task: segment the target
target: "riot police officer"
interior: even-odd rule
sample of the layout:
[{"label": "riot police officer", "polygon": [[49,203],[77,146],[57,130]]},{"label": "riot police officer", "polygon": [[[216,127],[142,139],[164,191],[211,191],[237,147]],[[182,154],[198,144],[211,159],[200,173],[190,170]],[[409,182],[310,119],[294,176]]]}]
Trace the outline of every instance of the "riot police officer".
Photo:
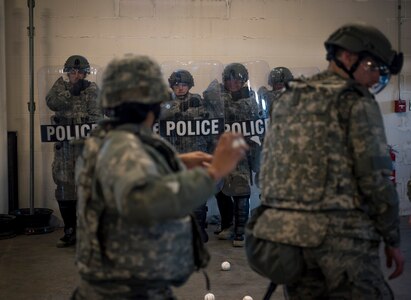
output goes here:
[{"label": "riot police officer", "polygon": [[[215,195],[220,213],[221,219],[220,229],[215,232],[220,240],[233,239],[233,247],[242,247],[244,244],[244,231],[249,215],[249,210],[252,179],[252,172],[258,172],[259,168],[259,157],[261,149],[261,143],[258,136],[244,136],[250,148],[250,150],[246,158],[242,160],[234,171],[224,178],[224,183],[221,191]],[[254,92],[247,85],[249,78],[248,71],[244,65],[240,63],[231,63],[226,66],[222,74],[221,95],[221,99],[224,103],[224,110],[226,129],[231,132],[235,124],[248,125],[251,121],[259,119],[261,113],[257,104]]]},{"label": "riot police officer", "polygon": [[272,90],[269,90],[265,87],[261,87],[258,91],[258,95],[261,103],[263,103],[263,110],[265,113],[265,117],[269,117],[269,116],[273,102],[281,95],[284,90],[286,83],[293,79],[293,75],[289,69],[285,67],[274,67],[270,72],[268,78],[268,85],[272,87]]},{"label": "riot police officer", "polygon": [[[191,73],[186,70],[180,69],[173,72],[167,80],[172,91],[171,97],[172,101],[165,102],[162,106],[160,118],[160,122],[167,120],[176,121],[183,120],[187,121],[192,120],[208,118],[210,114],[208,113],[206,108],[200,95],[191,93],[190,90],[194,85],[194,79]],[[189,136],[163,135],[177,150],[179,153],[183,153],[195,151],[202,151],[208,153],[212,152],[211,138],[209,137],[197,135],[198,136]],[[207,205],[205,203],[195,209],[194,214],[201,230],[203,242],[208,242],[208,235],[206,231],[207,223]],[[160,135],[164,132],[160,131]]]},{"label": "riot police officer", "polygon": [[[88,61],[84,56],[78,55],[72,55],[65,61],[63,72],[67,73],[65,78],[62,76],[58,78],[46,96],[46,104],[54,113],[51,119],[52,124],[57,125],[80,125],[86,123],[96,123],[101,117],[101,112],[97,102],[98,88],[96,84],[87,80],[87,75],[90,74],[90,65]],[[76,240],[76,204],[77,198],[74,177],[75,160],[79,153],[79,147],[67,140],[56,142],[54,146],[54,159],[52,165],[52,173],[53,179],[56,185],[55,196],[59,206],[61,216],[64,222],[64,235],[57,243],[56,247],[65,247],[74,245]]]}]

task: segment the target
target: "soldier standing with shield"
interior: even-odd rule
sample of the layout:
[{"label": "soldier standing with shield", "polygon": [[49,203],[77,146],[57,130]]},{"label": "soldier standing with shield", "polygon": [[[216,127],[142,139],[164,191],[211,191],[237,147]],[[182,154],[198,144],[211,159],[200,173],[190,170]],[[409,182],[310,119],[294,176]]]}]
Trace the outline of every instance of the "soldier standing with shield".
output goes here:
[{"label": "soldier standing with shield", "polygon": [[[102,115],[97,103],[98,88],[96,83],[86,80],[87,75],[90,74],[90,65],[88,61],[85,57],[78,55],[73,55],[68,58],[64,66],[63,72],[67,74],[67,78],[59,77],[46,96],[46,103],[49,109],[55,113],[51,118],[52,125],[78,125],[88,123],[95,123],[100,119]],[[75,160],[79,153],[79,146],[72,144],[69,140],[56,142],[54,146],[54,159],[52,165],[52,173],[53,179],[56,185],[55,196],[58,203],[61,215],[64,222],[64,235],[57,243],[57,247],[66,247],[74,245],[76,241],[76,204],[77,200],[74,176]]]},{"label": "soldier standing with shield", "polygon": [[266,104],[264,108],[263,106],[263,111],[265,111],[266,118],[267,116],[268,118],[274,101],[279,98],[282,93],[284,92],[286,83],[293,79],[293,75],[289,69],[285,67],[274,67],[270,72],[268,78],[268,85],[272,87],[272,91],[263,86],[257,91],[260,101]]},{"label": "soldier standing with shield", "polygon": [[[173,72],[168,79],[169,86],[173,91],[171,95],[172,100],[163,104],[160,119],[160,123],[163,121],[190,121],[207,118],[211,115],[207,111],[202,98],[199,94],[190,93],[190,89],[194,86],[194,79],[191,73],[186,70],[179,69]],[[170,135],[164,134],[164,130],[160,130],[160,134],[172,144],[176,148],[179,153],[185,153],[195,151],[200,151],[208,153],[212,153],[211,136],[193,135],[195,136],[181,135],[177,135],[176,132]],[[203,242],[208,242],[208,235],[205,229],[206,228],[207,206],[205,202],[194,211],[195,217],[200,228]]]},{"label": "soldier standing with shield", "polygon": [[[249,203],[251,191],[252,177],[252,172],[258,172],[259,168],[259,159],[261,148],[260,138],[256,135],[249,134],[242,132],[246,141],[250,147],[247,157],[241,160],[234,171],[224,178],[224,183],[221,191],[216,194],[217,202],[221,217],[221,228],[216,233],[219,239],[226,240],[233,239],[233,247],[242,247],[244,244],[244,231],[249,215]],[[248,71],[244,65],[239,63],[231,63],[226,66],[222,74],[223,84],[220,85],[221,93],[221,99],[224,103],[225,125],[227,131],[244,131],[252,121],[258,120],[260,116],[260,112],[256,101],[255,94],[246,84],[249,78]],[[240,126],[242,130],[237,130]]]}]

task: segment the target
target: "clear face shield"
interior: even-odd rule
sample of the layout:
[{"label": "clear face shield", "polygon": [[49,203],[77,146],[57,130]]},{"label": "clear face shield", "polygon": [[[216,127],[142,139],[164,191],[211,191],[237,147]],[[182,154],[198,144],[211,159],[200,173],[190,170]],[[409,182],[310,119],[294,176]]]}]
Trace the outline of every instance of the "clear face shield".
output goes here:
[{"label": "clear face shield", "polygon": [[371,86],[369,89],[370,92],[375,95],[382,91],[388,84],[390,80],[391,76],[391,74],[388,66],[384,65],[386,64],[376,62],[370,59],[364,61],[365,64],[365,68],[371,71],[378,71],[379,73],[379,78],[378,82]]}]

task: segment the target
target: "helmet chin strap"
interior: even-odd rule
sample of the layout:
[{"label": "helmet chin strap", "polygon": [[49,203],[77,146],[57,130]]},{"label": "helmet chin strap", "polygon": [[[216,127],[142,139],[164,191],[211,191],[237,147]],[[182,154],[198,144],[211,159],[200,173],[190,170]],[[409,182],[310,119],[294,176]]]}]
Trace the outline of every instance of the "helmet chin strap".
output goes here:
[{"label": "helmet chin strap", "polygon": [[334,57],[332,58],[335,62],[338,67],[348,74],[351,79],[355,80],[353,73],[354,75],[354,73],[357,69],[359,65],[365,56],[366,55],[362,52],[358,53],[358,58],[356,62],[348,69],[336,56],[335,58],[335,54],[333,55]]},{"label": "helmet chin strap", "polygon": [[360,55],[355,63],[348,69],[339,59],[335,58],[334,57],[334,61],[338,67],[344,71],[344,72],[348,74],[351,79],[355,80],[353,73],[356,71],[362,59],[361,55]]}]

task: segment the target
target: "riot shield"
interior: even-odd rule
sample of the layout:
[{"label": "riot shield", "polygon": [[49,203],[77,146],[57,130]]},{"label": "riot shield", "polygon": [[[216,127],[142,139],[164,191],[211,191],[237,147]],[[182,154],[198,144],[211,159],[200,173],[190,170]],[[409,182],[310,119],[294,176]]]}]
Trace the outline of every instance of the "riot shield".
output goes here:
[{"label": "riot shield", "polygon": [[271,69],[267,75],[264,83],[258,90],[257,95],[259,99],[260,103],[262,103],[262,109],[264,118],[269,118],[271,111],[273,105],[285,90],[286,85],[290,80],[294,79],[294,75],[290,69],[286,67],[282,66],[278,66]]},{"label": "riot shield", "polygon": [[226,179],[222,190],[225,195],[232,196],[249,196],[251,192],[251,187],[253,184],[253,174],[259,172],[260,164],[260,156],[265,132],[266,122],[263,111],[263,105],[255,92],[256,88],[261,85],[269,69],[267,63],[263,61],[252,61],[241,63],[234,63],[226,65],[222,73],[221,94],[221,98],[224,104],[225,124],[225,131],[238,132],[242,133],[250,148],[245,159],[240,162],[234,172],[229,175]]},{"label": "riot shield", "polygon": [[317,67],[292,67],[290,69],[294,77],[294,78],[298,78],[302,77],[303,78],[307,78],[312,76],[320,72],[320,69]]},{"label": "riot shield", "polygon": [[[158,125],[159,134],[173,145],[179,153],[184,153],[194,151],[202,151],[208,153],[212,153],[219,137],[224,131],[224,107],[220,95],[220,88],[215,78],[221,74],[222,64],[214,61],[201,61],[195,62],[191,61],[186,63],[180,62],[167,62],[162,64],[162,71],[170,88],[170,100],[162,104]],[[207,225],[207,207],[205,203],[194,210],[195,218],[199,225],[201,235],[203,242],[208,242],[208,235],[205,229]],[[204,89],[205,97],[200,96]]]},{"label": "riot shield", "polygon": [[162,64],[162,71],[170,87],[170,100],[162,104],[162,108],[159,120],[159,131],[160,135],[170,142],[180,153],[195,151],[201,151],[209,153],[213,152],[215,144],[222,132],[224,132],[224,117],[223,106],[220,97],[220,91],[218,88],[214,89],[212,97],[204,98],[201,95],[201,90],[208,89],[207,84],[221,74],[222,65],[214,61],[191,61],[186,63],[180,62],[167,62]]},{"label": "riot shield", "polygon": [[74,227],[75,218],[65,218],[64,211],[73,210],[73,205],[69,208],[61,204],[64,200],[66,204],[75,202],[77,198],[74,177],[74,171],[76,158],[81,150],[80,139],[88,136],[91,131],[102,117],[101,110],[97,102],[98,88],[96,83],[99,79],[100,67],[93,65],[84,66],[79,64],[75,67],[80,69],[70,69],[69,59],[76,56],[71,56],[64,65],[58,66],[46,66],[37,73],[38,82],[40,128],[43,158],[42,164],[44,176],[43,193],[49,198],[57,200],[65,225],[69,224]]}]

